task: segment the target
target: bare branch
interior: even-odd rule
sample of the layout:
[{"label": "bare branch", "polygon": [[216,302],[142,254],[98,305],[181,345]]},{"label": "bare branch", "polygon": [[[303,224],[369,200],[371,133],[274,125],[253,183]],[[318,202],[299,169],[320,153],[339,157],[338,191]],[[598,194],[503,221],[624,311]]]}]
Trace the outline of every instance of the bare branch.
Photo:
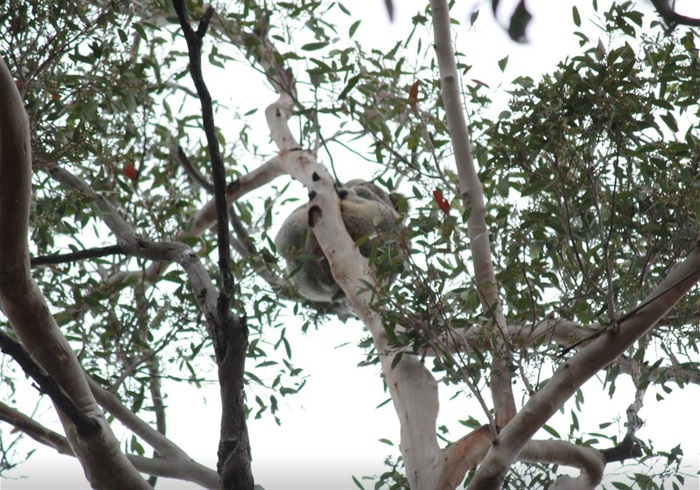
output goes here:
[{"label": "bare branch", "polygon": [[668,0],[650,0],[668,27],[668,31],[673,30],[677,25],[696,26],[694,27],[700,26],[700,19],[690,17],[676,13]]},{"label": "bare branch", "polygon": [[68,441],[64,436],[45,427],[35,421],[30,417],[15,409],[1,402],[0,403],[0,419],[16,428],[36,441],[47,446],[54,448],[60,454],[75,456]]},{"label": "bare branch", "polygon": [[[170,457],[164,458],[147,458],[134,455],[127,455],[127,457],[137,470],[147,474],[189,481],[211,490],[219,490],[220,486],[217,473],[190,460]],[[55,449],[58,453],[75,457],[73,450],[65,437],[41,425],[28,416],[9,406],[0,402],[0,419],[18,429],[41,444]]]},{"label": "bare branch", "polygon": [[63,254],[55,254],[37,257],[33,257],[29,260],[32,267],[36,267],[44,265],[48,265],[64,263],[70,263],[91,258],[95,258],[124,253],[123,249],[118,245],[109,246],[89,249]]},{"label": "bare branch", "polygon": [[217,229],[219,260],[219,265],[222,281],[218,302],[218,307],[222,320],[227,325],[230,321],[230,305],[233,294],[234,281],[231,269],[231,260],[229,242],[227,203],[225,195],[226,182],[225,169],[219,146],[214,119],[213,109],[211,96],[203,78],[201,62],[201,44],[215,9],[209,7],[200,21],[197,31],[193,30],[189,23],[186,9],[183,0],[174,0],[173,4],[177,13],[183,33],[187,43],[190,65],[190,72],[200,101],[204,127],[211,161],[217,220],[218,225]]},{"label": "bare branch", "polygon": [[[435,48],[441,79],[441,92],[457,168],[461,195],[465,208],[469,210],[468,229],[476,284],[484,311],[494,319],[494,331],[492,336],[494,358],[491,370],[491,390],[496,412],[496,423],[500,429],[515,415],[516,411],[509,366],[510,362],[510,354],[509,349],[503,338],[506,327],[506,322],[498,297],[498,289],[491,254],[488,228],[486,222],[486,209],[482,186],[477,174],[471,151],[471,141],[464,114],[460,92],[459,79],[451,38],[449,6],[447,0],[431,0]],[[494,436],[497,428],[493,428]]]},{"label": "bare branch", "polygon": [[214,185],[208,180],[196,169],[194,167],[181,146],[177,145],[173,139],[170,144],[170,148],[171,158],[181,165],[189,177],[203,188],[210,194],[214,194]]},{"label": "bare branch", "polygon": [[232,317],[231,304],[235,286],[231,266],[231,252],[229,242],[229,227],[225,169],[216,134],[211,97],[203,78],[201,63],[201,43],[215,9],[209,7],[200,21],[198,29],[195,33],[189,24],[184,0],[172,0],[188,46],[190,70],[201,104],[203,123],[207,139],[212,169],[216,209],[219,262],[221,285],[218,296],[213,340],[217,362],[222,403],[222,416],[217,468],[221,477],[222,487],[226,489],[232,488],[251,489],[254,484],[251,468],[251,458],[244,399],[244,384],[245,362],[248,343],[248,331],[244,317]]},{"label": "bare branch", "polygon": [[121,400],[111,392],[103,388],[95,381],[86,374],[90,388],[99,404],[126,427],[156,450],[160,458],[167,462],[171,468],[168,474],[155,473],[148,471],[149,475],[166,476],[194,482],[202,485],[206,488],[219,489],[219,477],[216,472],[196,462],[186,454],[183,450],[164,435],[147,424],[122,404]]},{"label": "bare branch", "polygon": [[629,459],[642,457],[643,453],[641,447],[634,436],[628,433],[620,444],[613,447],[601,451],[606,463],[613,462],[620,462]]},{"label": "bare branch", "polygon": [[567,441],[530,441],[519,454],[518,461],[528,463],[544,463],[577,468],[581,473],[579,477],[574,478],[567,475],[559,477],[551,489],[588,490],[595,490],[602,480],[605,464],[604,458],[600,451],[587,447],[579,446]]}]

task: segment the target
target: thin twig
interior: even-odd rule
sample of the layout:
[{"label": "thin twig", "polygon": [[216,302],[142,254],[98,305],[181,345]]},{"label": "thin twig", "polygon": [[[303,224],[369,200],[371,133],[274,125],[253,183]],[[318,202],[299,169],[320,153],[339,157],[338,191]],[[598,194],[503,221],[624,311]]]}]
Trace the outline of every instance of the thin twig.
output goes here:
[{"label": "thin twig", "polygon": [[125,254],[124,250],[119,244],[108,246],[89,249],[63,254],[54,254],[36,257],[32,257],[30,260],[30,266],[35,267],[45,265],[50,265],[62,263],[68,263],[93,258],[105,257],[106,256],[118,254]]}]

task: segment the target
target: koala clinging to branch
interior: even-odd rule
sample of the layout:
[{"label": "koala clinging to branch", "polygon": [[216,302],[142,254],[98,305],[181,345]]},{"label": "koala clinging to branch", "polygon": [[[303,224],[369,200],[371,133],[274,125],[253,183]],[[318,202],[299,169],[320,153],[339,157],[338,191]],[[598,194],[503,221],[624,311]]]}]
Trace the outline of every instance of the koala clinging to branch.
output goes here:
[{"label": "koala clinging to branch", "polygon": [[[363,180],[351,180],[338,189],[342,217],[347,231],[353,240],[357,241],[364,237],[359,247],[361,254],[370,258],[373,248],[377,248],[376,257],[383,257],[376,265],[394,267],[400,267],[402,252],[399,241],[402,217],[397,210],[397,203],[402,197],[392,196],[374,184]],[[339,299],[343,296],[342,291],[334,279],[328,261],[325,257],[310,227],[307,206],[304,205],[293,211],[283,224],[275,239],[276,249],[286,260],[291,278],[301,296],[313,301],[328,302]],[[390,281],[396,274],[390,274]]]}]

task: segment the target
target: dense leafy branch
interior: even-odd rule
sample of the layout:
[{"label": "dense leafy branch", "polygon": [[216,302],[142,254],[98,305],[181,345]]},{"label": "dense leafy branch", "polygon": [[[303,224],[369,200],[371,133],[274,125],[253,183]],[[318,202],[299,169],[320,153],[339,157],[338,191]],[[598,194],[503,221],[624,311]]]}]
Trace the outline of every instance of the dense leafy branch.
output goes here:
[{"label": "dense leafy branch", "polygon": [[500,444],[491,448],[477,472],[472,482],[475,488],[494,489],[500,488],[508,468],[517,457],[519,451],[560,405],[559,400],[564,401],[574,394],[575,390],[597,372],[623,353],[630,345],[654,326],[700,279],[700,248],[696,247],[648,296],[653,299],[634,315],[620,322],[618,328],[609,328],[598,338],[559,367],[547,384],[534,395],[501,433]]},{"label": "dense leafy branch", "polygon": [[0,222],[3,232],[0,236],[0,306],[25,348],[43,368],[54,376],[57,382],[84,413],[98,421],[102,430],[87,437],[80,436],[72,422],[59,410],[58,412],[67,435],[86,472],[88,478],[94,486],[101,486],[112,477],[111,484],[137,489],[150,487],[121,452],[117,441],[89,391],[78,360],[50,313],[43,294],[29,274],[28,230],[31,189],[31,157],[29,119],[13,79],[4,61],[0,61],[0,104],[4,109],[0,115],[0,178]]}]

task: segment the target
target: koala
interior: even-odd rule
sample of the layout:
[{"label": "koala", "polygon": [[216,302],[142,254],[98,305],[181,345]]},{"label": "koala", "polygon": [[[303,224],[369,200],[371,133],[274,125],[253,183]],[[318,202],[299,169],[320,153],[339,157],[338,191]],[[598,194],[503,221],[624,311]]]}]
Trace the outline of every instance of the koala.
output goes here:
[{"label": "koala", "polygon": [[[370,256],[374,247],[378,247],[377,256],[388,250],[390,253],[385,265],[394,267],[399,263],[402,252],[399,243],[402,217],[397,208],[400,196],[392,196],[376,185],[363,180],[352,180],[338,188],[342,218],[348,233],[355,242],[364,237],[370,237],[359,246],[361,254],[366,257]],[[307,205],[303,205],[292,212],[285,221],[275,239],[276,250],[285,258],[291,278],[301,296],[312,301],[329,303],[340,299],[344,296],[342,290],[335,281],[331,272],[329,262],[325,257],[309,225]],[[396,277],[395,273],[389,277],[390,282]]]}]

